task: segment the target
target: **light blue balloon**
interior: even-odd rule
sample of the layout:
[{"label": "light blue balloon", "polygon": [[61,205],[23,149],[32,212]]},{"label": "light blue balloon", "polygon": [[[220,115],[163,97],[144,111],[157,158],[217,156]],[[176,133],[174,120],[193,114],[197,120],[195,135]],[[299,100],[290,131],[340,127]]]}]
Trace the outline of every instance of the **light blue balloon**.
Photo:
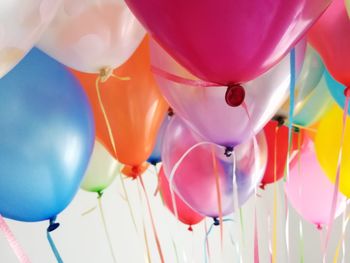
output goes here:
[{"label": "light blue balloon", "polygon": [[151,164],[154,165],[155,165],[160,162],[161,162],[161,152],[164,135],[168,125],[171,119],[171,116],[167,115],[166,115],[158,132],[157,136],[157,140],[152,152],[150,156],[147,161]]},{"label": "light blue balloon", "polygon": [[23,221],[39,221],[53,218],[69,204],[78,190],[93,148],[94,138],[94,125],[92,111],[89,105],[87,98],[78,82],[66,68],[37,49],[33,49],[13,70],[0,80],[0,213],[7,218]]},{"label": "light blue balloon", "polygon": [[[327,70],[326,69],[324,74],[327,82],[327,83],[329,90],[333,98],[341,108],[344,108],[345,102],[345,96],[344,94],[345,86],[335,80]],[[349,107],[348,114],[350,114],[350,109]]]}]

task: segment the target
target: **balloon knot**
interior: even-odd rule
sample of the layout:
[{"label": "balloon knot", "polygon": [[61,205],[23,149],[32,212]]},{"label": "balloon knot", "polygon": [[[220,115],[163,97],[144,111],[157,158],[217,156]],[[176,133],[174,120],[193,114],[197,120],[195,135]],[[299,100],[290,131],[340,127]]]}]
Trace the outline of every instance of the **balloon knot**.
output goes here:
[{"label": "balloon knot", "polygon": [[283,126],[285,123],[285,117],[281,115],[277,115],[273,117],[273,120],[278,122],[278,125],[277,123],[278,127],[279,127]]},{"label": "balloon knot", "polygon": [[113,74],[113,69],[109,67],[105,67],[107,68],[102,68],[99,73],[100,81],[103,83],[107,81]]},{"label": "balloon knot", "polygon": [[319,223],[317,223],[316,226],[317,230],[320,230],[320,232],[323,228],[321,224]]},{"label": "balloon knot", "polygon": [[232,107],[237,107],[241,105],[244,101],[245,97],[245,91],[243,87],[239,84],[231,84],[229,85],[228,86],[225,95],[225,100],[228,105]]},{"label": "balloon knot", "polygon": [[220,224],[220,222],[218,218],[216,217],[214,217],[213,220],[214,220],[213,224],[216,226],[219,226]]},{"label": "balloon knot", "polygon": [[98,199],[100,199],[102,197],[103,193],[102,191],[98,191],[97,193],[98,195]]},{"label": "balloon knot", "polygon": [[344,93],[345,97],[350,97],[350,87],[347,87],[344,89]]},{"label": "balloon knot", "polygon": [[261,183],[260,185],[260,189],[265,190],[266,184],[265,183]]},{"label": "balloon knot", "polygon": [[170,106],[168,109],[168,116],[172,117],[174,114],[174,112],[172,108]]},{"label": "balloon knot", "polygon": [[293,126],[293,128],[294,132],[299,133],[300,132],[300,128],[295,126]]},{"label": "balloon knot", "polygon": [[189,225],[188,230],[189,231],[193,232],[193,230],[192,225]]},{"label": "balloon knot", "polygon": [[226,157],[230,157],[231,156],[234,149],[234,148],[230,146],[225,148],[225,152],[224,153]]},{"label": "balloon knot", "polygon": [[60,225],[60,224],[56,222],[56,217],[54,217],[49,220],[49,225],[47,229],[47,232],[51,232],[57,229]]}]

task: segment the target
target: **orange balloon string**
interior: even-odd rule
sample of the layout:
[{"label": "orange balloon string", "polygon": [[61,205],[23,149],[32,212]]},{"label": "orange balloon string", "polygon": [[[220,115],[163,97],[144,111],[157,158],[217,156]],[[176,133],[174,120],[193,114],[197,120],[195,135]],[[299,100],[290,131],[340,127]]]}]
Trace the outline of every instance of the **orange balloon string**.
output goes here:
[{"label": "orange balloon string", "polygon": [[147,235],[146,228],[144,220],[143,221],[143,230],[145,243],[147,254],[148,263],[152,263],[151,259],[151,255],[149,246],[148,239]]},{"label": "orange balloon string", "polygon": [[220,180],[218,172],[217,163],[214,151],[215,151],[214,147],[212,145],[212,157],[214,172],[216,184],[217,197],[218,203],[219,220],[220,224],[220,235],[221,249],[223,249],[223,227],[222,204],[221,195],[220,184]]},{"label": "orange balloon string", "polygon": [[139,181],[142,187],[145,197],[147,205],[148,211],[150,218],[153,232],[157,247],[158,252],[160,257],[161,262],[163,263],[165,262],[158,235],[155,225],[155,224],[151,207],[147,192],[143,181],[142,176],[139,176]]}]

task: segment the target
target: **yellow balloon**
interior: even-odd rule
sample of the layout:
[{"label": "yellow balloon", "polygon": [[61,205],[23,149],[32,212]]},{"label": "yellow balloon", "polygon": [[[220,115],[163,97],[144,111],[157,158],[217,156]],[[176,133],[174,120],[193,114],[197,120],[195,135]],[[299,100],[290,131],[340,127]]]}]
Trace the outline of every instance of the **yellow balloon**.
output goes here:
[{"label": "yellow balloon", "polygon": [[[317,157],[321,166],[330,180],[334,183],[336,179],[336,174],[338,158],[339,153],[342,129],[343,125],[342,124],[343,110],[338,105],[334,104],[330,110],[324,115],[320,121],[315,140],[315,146]],[[350,198],[350,117],[347,117],[345,135],[343,147],[340,175],[340,185],[339,183],[340,192]]]},{"label": "yellow balloon", "polygon": [[349,15],[349,19],[350,17],[350,0],[345,0],[345,3],[348,15]]}]

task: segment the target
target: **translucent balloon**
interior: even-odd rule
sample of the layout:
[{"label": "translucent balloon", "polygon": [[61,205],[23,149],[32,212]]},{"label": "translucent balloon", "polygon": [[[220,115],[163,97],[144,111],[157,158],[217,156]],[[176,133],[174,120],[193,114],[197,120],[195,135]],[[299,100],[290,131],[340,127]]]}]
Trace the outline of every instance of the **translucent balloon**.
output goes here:
[{"label": "translucent balloon", "polygon": [[38,40],[53,18],[62,0],[1,0],[0,2],[0,78],[4,76],[9,71],[17,64],[34,45]]},{"label": "translucent balloon", "polygon": [[120,172],[121,164],[112,157],[109,153],[102,145],[102,144],[96,141],[92,155],[87,169],[83,180],[80,186],[83,189],[87,191],[101,193],[105,189],[112,183],[116,176]]},{"label": "translucent balloon", "polygon": [[[240,205],[244,204],[253,193],[255,189],[259,184],[265,170],[267,159],[267,148],[264,133],[260,133],[247,142],[236,147],[230,157],[225,152],[225,148],[211,144],[200,145],[194,148],[183,160],[175,172],[173,178],[170,178],[175,165],[184,154],[192,147],[198,143],[202,142],[198,135],[194,134],[186,124],[178,117],[174,115],[167,129],[163,144],[162,155],[163,165],[165,173],[169,180],[173,185],[176,193],[193,209],[201,214],[212,217],[216,217],[220,215],[219,208],[219,203],[217,195],[217,177],[219,181],[222,211],[222,215],[226,215],[234,211],[234,192],[238,196],[237,200]],[[234,189],[234,180],[238,188],[236,193]],[[235,170],[235,180],[233,173]]]},{"label": "translucent balloon", "polygon": [[[302,148],[299,156],[293,160],[290,166],[291,168],[289,177],[285,187],[285,191],[289,201],[292,205],[302,217],[311,223],[315,224],[318,228],[328,224],[330,216],[332,204],[334,185],[329,181],[317,160],[314,145],[311,139],[305,136],[305,140],[306,142]],[[338,197],[336,215],[340,215],[345,207],[345,197],[339,193]]]},{"label": "translucent balloon", "polygon": [[[225,95],[228,87],[196,87],[171,81],[155,74],[156,79],[164,96],[177,115],[184,119],[191,128],[207,140],[223,146],[234,146],[250,138],[259,132],[281,106],[287,97],[289,92],[290,80],[290,58],[288,54],[279,64],[263,75],[254,80],[244,84],[245,92],[244,106],[232,107],[225,103]],[[166,53],[154,40],[151,44],[151,61],[153,65],[167,72],[189,79],[195,78]],[[297,57],[304,58],[304,44],[302,43],[297,52]]]},{"label": "translucent balloon", "polygon": [[123,1],[117,0],[65,0],[63,5],[59,10],[53,22],[42,37],[38,45],[39,48],[65,65],[80,71],[90,73],[98,73],[105,68],[113,69],[123,64],[134,52],[141,42],[146,32],[129,10]]}]

